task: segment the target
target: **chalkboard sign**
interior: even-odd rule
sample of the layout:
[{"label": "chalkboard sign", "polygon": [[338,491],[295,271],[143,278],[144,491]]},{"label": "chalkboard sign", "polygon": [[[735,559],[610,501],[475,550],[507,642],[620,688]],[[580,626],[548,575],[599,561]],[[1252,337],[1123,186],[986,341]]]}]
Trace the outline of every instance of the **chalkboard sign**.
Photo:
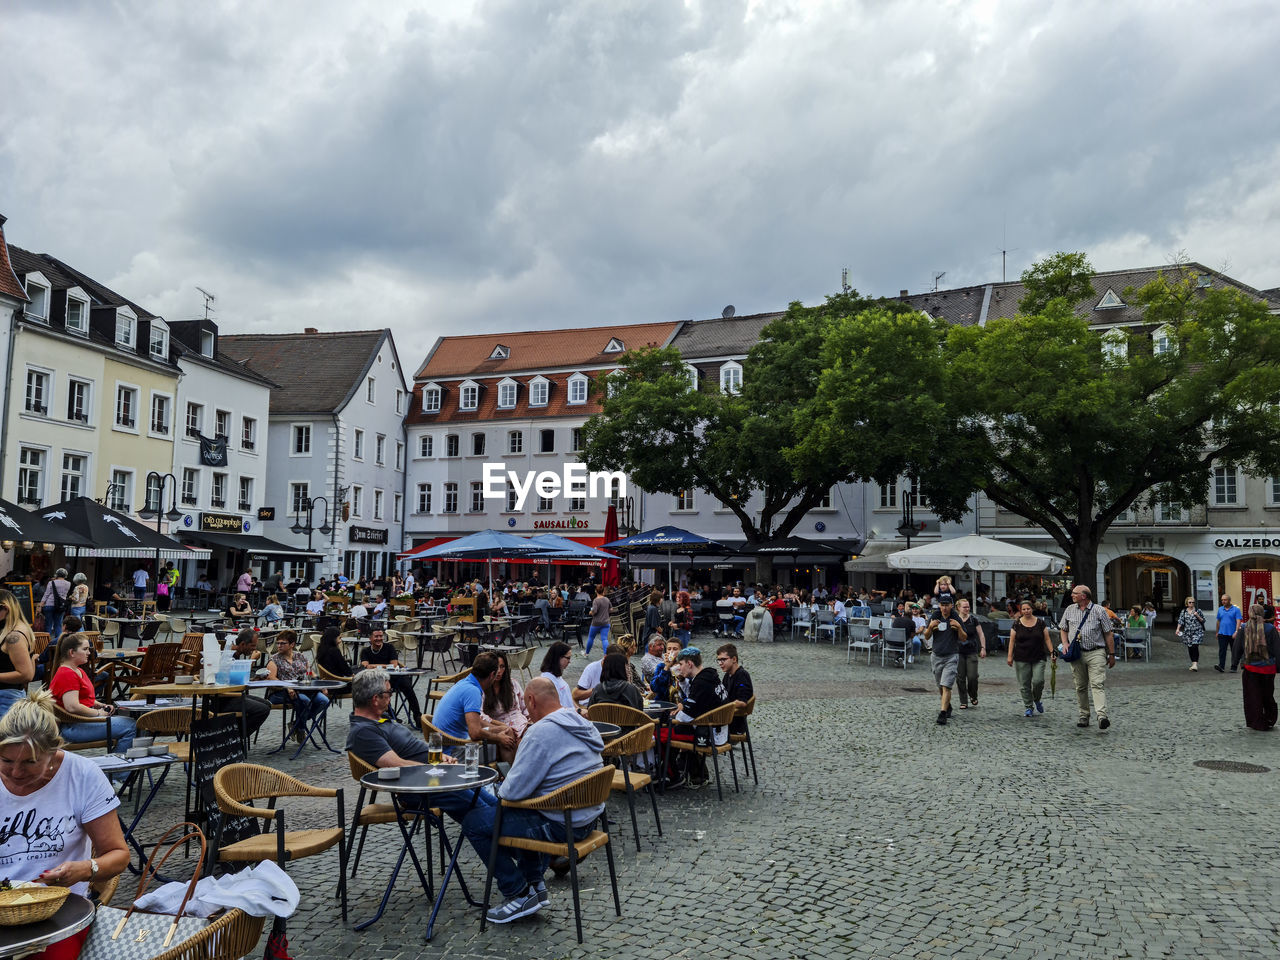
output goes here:
[{"label": "chalkboard sign", "polygon": [[238,714],[221,714],[193,722],[191,727],[192,775],[193,782],[204,804],[211,839],[218,836],[218,825],[221,821],[221,844],[230,844],[260,833],[260,823],[254,818],[224,816],[218,809],[213,781],[217,770],[230,763],[244,762],[246,758],[244,742],[241,737],[241,723]]},{"label": "chalkboard sign", "polygon": [[7,582],[3,586],[14,594],[21,610],[28,624],[35,625],[35,616],[33,594],[33,584],[28,581],[19,581],[17,582]]}]

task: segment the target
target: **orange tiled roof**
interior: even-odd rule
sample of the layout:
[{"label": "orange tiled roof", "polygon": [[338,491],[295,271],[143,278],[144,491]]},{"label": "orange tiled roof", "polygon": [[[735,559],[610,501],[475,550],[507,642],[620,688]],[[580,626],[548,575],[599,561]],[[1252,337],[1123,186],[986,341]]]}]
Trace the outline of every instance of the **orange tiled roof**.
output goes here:
[{"label": "orange tiled roof", "polygon": [[[440,338],[415,376],[417,380],[462,376],[477,378],[494,374],[501,376],[522,372],[535,373],[541,369],[605,365],[617,360],[619,353],[603,353],[612,338],[616,338],[629,350],[650,345],[661,346],[667,344],[680,327],[680,321],[539,331],[516,331]],[[507,359],[490,359],[496,345],[504,345],[510,351]]]},{"label": "orange tiled roof", "polygon": [[406,426],[436,424],[463,424],[483,421],[568,416],[588,417],[600,412],[601,408],[594,394],[596,378],[612,373],[612,369],[582,373],[589,379],[587,403],[569,405],[567,382],[572,373],[542,374],[549,381],[547,405],[535,407],[529,405],[529,382],[538,374],[510,377],[519,384],[514,408],[497,408],[499,382],[508,377],[468,377],[480,386],[477,409],[464,411],[459,409],[460,382],[441,383],[441,409],[433,414],[422,411],[422,393],[424,382],[415,383],[409,411],[404,421]]},{"label": "orange tiled roof", "polygon": [[25,303],[30,300],[18,280],[9,258],[8,247],[5,241],[3,227],[7,219],[0,215],[0,293]]}]

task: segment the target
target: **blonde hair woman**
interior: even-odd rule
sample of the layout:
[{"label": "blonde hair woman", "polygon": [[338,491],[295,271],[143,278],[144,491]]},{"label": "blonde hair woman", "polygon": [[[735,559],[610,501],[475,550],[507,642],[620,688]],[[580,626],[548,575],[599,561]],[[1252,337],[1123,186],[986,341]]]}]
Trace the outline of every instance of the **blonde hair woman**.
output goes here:
[{"label": "blonde hair woman", "polygon": [[35,677],[35,664],[33,656],[34,634],[26,620],[14,594],[7,590],[0,590],[0,717],[4,716],[10,708],[24,696],[27,686]]}]

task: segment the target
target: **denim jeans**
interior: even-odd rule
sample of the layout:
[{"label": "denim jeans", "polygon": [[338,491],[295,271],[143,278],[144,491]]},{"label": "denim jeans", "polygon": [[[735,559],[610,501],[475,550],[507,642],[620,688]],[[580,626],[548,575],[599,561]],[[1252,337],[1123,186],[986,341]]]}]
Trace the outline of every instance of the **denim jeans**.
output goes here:
[{"label": "denim jeans", "polygon": [[[549,863],[548,856],[528,851],[499,847],[494,868],[494,875],[504,899],[510,899],[524,891],[526,885],[534,884],[541,880]],[[563,820],[553,821],[534,810],[506,809],[502,817],[502,836],[517,837],[560,843],[566,841]],[[464,830],[476,851],[487,862],[490,850],[496,805],[482,809],[478,807],[462,821]],[[581,840],[591,831],[591,823],[574,829],[574,840]]]},{"label": "denim jeans", "polygon": [[0,717],[3,717],[13,705],[26,696],[25,690],[4,688],[6,689],[0,689]]},{"label": "denim jeans", "polygon": [[585,652],[589,654],[595,639],[598,635],[601,639],[602,647],[603,652],[607,653],[610,625],[599,626],[591,625],[589,629],[587,642]]},{"label": "denim jeans", "polygon": [[52,642],[56,643],[61,634],[62,621],[64,614],[60,612],[55,613],[53,606],[45,606],[43,609],[46,630],[49,634]]},{"label": "denim jeans", "polygon": [[692,631],[688,630],[674,630],[674,636],[680,640],[683,648],[691,645],[691,637]]},{"label": "denim jeans", "polygon": [[[309,720],[319,717],[329,707],[329,701],[323,692],[316,692],[310,695],[299,692],[296,694],[295,709],[295,724],[300,727]],[[277,689],[272,691],[269,695],[270,702],[277,704],[285,702],[287,696],[286,691]]]},{"label": "denim jeans", "polygon": [[[106,735],[107,725],[106,720],[65,724],[60,729],[61,738],[70,743],[84,743],[103,739]],[[135,723],[131,717],[117,715],[111,718],[110,725],[113,743],[109,748],[110,752],[121,753],[131,747],[135,736]]]}]

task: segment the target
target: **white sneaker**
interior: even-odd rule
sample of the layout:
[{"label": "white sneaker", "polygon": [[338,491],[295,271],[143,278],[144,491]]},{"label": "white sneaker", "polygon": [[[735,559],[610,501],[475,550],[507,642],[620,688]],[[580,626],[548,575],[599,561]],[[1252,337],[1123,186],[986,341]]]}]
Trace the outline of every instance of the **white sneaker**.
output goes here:
[{"label": "white sneaker", "polygon": [[909,655],[908,662],[909,664],[913,664],[915,661],[914,655],[910,656]]},{"label": "white sneaker", "polygon": [[1190,666],[1190,671],[1198,671],[1198,663],[1193,662]]},{"label": "white sneaker", "polygon": [[539,898],[538,892],[531,885],[526,891],[489,910],[486,917],[491,923],[504,924],[532,914],[541,909],[544,904]]}]

